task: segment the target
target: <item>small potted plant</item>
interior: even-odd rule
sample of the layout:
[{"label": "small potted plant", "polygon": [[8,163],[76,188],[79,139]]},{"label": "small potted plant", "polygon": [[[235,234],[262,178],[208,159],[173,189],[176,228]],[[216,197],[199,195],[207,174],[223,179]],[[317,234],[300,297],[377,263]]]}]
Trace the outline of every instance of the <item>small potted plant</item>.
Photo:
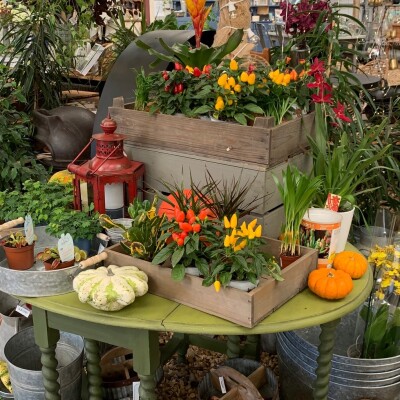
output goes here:
[{"label": "small potted plant", "polygon": [[41,252],[36,255],[36,260],[42,261],[46,270],[50,271],[52,270],[61,269],[73,266],[75,262],[78,262],[87,259],[87,253],[83,250],[80,249],[76,246],[74,246],[74,258],[71,260],[62,262],[60,256],[59,252],[58,247],[46,248]]},{"label": "small potted plant", "polygon": [[10,234],[7,238],[2,240],[0,243],[4,250],[7,260],[8,264],[11,269],[20,270],[25,270],[31,268],[33,265],[35,260],[34,257],[34,241],[32,244],[28,244],[27,239],[21,231],[19,231]]},{"label": "small potted plant", "polygon": [[321,177],[312,177],[305,174],[300,171],[294,166],[287,165],[286,170],[282,171],[282,182],[273,174],[273,178],[276,184],[282,199],[285,217],[285,220],[281,230],[281,267],[284,268],[301,256],[300,251],[300,226],[304,216],[321,185]]},{"label": "small potted plant", "polygon": [[51,215],[48,226],[46,228],[46,232],[51,235],[59,238],[63,233],[65,234],[69,233],[73,238],[75,245],[89,253],[91,245],[91,241],[96,235],[102,231],[102,227],[99,220],[99,215],[97,212],[93,212],[94,208],[93,202],[90,204],[88,212],[68,209],[56,209]]}]

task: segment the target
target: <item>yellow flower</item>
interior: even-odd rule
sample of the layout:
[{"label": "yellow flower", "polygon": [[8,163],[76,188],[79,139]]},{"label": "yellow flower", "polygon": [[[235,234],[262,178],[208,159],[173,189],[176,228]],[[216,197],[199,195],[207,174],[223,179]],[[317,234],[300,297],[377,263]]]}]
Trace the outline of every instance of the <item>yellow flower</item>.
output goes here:
[{"label": "yellow flower", "polygon": [[214,285],[213,283],[216,292],[219,292],[221,287],[221,284],[219,280],[218,280],[214,282]]},{"label": "yellow flower", "polygon": [[257,223],[257,219],[253,219],[248,225],[248,229],[249,229],[253,230],[255,227]]},{"label": "yellow flower", "polygon": [[220,111],[224,109],[225,105],[222,97],[220,95],[217,99],[215,106],[215,109],[218,111]]},{"label": "yellow flower", "polygon": [[223,74],[219,77],[217,82],[219,86],[224,87],[226,84],[228,79],[228,75],[225,73]]},{"label": "yellow flower", "polygon": [[235,92],[239,93],[241,92],[241,88],[240,84],[236,84],[233,89],[234,89]]},{"label": "yellow flower", "polygon": [[228,82],[228,83],[230,87],[230,88],[235,86],[236,83],[234,77],[229,77]]},{"label": "yellow flower", "polygon": [[238,62],[237,64],[236,60],[232,59],[230,62],[230,69],[233,71],[237,71],[238,69]]},{"label": "yellow flower", "polygon": [[230,222],[227,216],[224,216],[223,221],[224,219],[224,228],[228,229],[232,226],[230,226]]},{"label": "yellow flower", "polygon": [[240,76],[240,80],[243,82],[247,82],[249,77],[250,76],[246,73],[248,72],[243,71],[245,72],[242,72]]},{"label": "yellow flower", "polygon": [[256,78],[256,76],[253,72],[249,74],[248,77],[248,81],[247,81],[249,85],[254,85]]},{"label": "yellow flower", "polygon": [[258,226],[255,231],[255,237],[259,238],[260,236],[261,238],[262,232],[262,226],[261,224],[259,225]]}]

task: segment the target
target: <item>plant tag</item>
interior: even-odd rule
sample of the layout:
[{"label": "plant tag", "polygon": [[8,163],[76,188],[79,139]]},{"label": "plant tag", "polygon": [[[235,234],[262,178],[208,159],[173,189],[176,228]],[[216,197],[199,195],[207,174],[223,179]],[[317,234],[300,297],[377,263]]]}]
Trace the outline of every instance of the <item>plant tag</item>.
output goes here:
[{"label": "plant tag", "polygon": [[99,246],[97,254],[100,254],[105,249],[104,245],[100,243]]},{"label": "plant tag", "polygon": [[74,251],[74,247],[73,240],[70,234],[69,233],[67,234],[62,234],[59,240],[58,241],[58,249],[61,261],[64,262],[73,260],[75,256]]},{"label": "plant tag", "polygon": [[31,215],[27,214],[25,218],[24,225],[25,236],[28,244],[31,245],[33,242],[35,237],[34,234],[34,228],[33,221]]},{"label": "plant tag", "polygon": [[133,400],[139,400],[139,394],[140,382],[134,382],[132,383],[133,393]]},{"label": "plant tag", "polygon": [[329,193],[325,204],[325,208],[326,208],[333,211],[338,211],[341,199],[341,196],[330,193]]},{"label": "plant tag", "polygon": [[219,380],[221,391],[223,394],[227,393],[225,385],[224,379],[221,375],[221,377],[219,377]]},{"label": "plant tag", "polygon": [[16,311],[22,315],[27,318],[30,316],[31,312],[31,310],[24,305],[17,305],[15,309]]}]

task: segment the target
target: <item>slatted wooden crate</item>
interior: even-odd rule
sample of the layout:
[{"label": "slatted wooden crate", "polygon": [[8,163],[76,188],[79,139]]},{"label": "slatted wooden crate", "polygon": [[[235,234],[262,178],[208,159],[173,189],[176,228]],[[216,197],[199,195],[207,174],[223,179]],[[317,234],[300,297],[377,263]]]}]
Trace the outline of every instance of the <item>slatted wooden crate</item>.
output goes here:
[{"label": "slatted wooden crate", "polygon": [[[317,251],[313,249],[302,247],[302,257],[282,271],[284,281],[278,282],[269,277],[261,279],[258,287],[249,292],[242,291],[234,288],[225,288],[216,293],[213,286],[209,287],[202,286],[202,279],[195,276],[186,275],[182,281],[178,282],[171,279],[171,268],[154,265],[149,262],[134,258],[124,253],[119,245],[115,245],[105,250],[108,254],[105,264],[126,265],[135,265],[149,276],[149,292],[154,294],[189,306],[249,328],[254,326],[306,287],[308,274],[317,266]],[[278,259],[280,250],[280,241],[267,238],[264,250]]]}]

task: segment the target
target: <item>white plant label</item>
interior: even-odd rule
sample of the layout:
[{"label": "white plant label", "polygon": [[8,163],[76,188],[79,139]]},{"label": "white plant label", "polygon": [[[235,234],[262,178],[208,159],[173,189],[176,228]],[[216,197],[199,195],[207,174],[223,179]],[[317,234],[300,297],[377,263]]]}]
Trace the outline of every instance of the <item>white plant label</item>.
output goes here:
[{"label": "white plant label", "polygon": [[133,400],[139,400],[139,394],[140,382],[134,382],[132,383],[133,393]]},{"label": "white plant label", "polygon": [[22,315],[27,318],[30,316],[31,312],[32,311],[23,305],[17,305],[15,310]]},{"label": "white plant label", "polygon": [[224,380],[224,377],[221,376],[220,378],[219,376],[219,380],[221,391],[223,394],[227,393]]},{"label": "white plant label", "polygon": [[64,262],[73,260],[75,256],[74,253],[74,247],[73,240],[70,234],[69,233],[67,234],[62,234],[59,240],[58,241],[58,249],[61,261]]},{"label": "white plant label", "polygon": [[31,215],[27,214],[25,218],[24,225],[25,236],[28,244],[31,245],[33,242],[35,237],[34,234],[34,228],[33,221]]}]

